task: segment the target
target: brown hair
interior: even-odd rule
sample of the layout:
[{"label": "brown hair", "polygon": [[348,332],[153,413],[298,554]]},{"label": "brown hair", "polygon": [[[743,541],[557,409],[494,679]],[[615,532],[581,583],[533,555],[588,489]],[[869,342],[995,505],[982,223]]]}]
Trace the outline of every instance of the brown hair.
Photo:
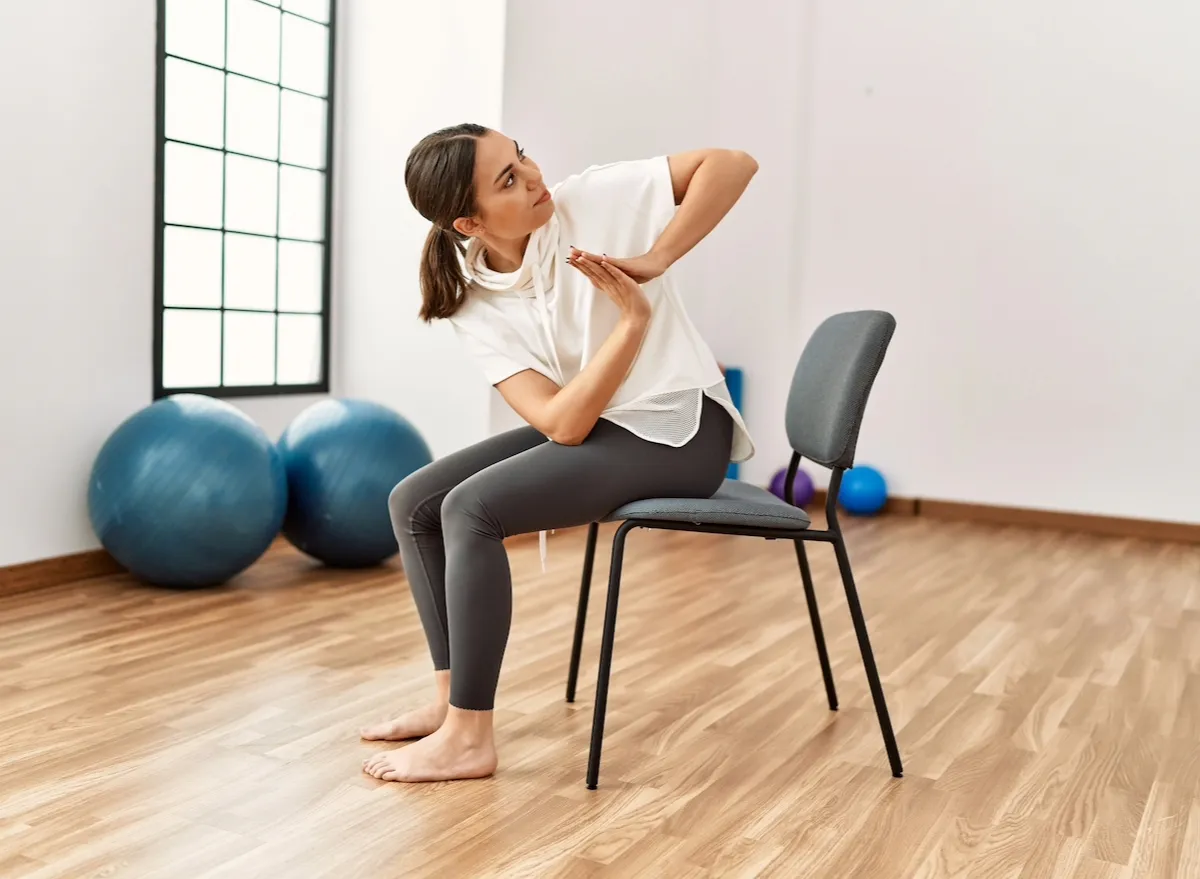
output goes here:
[{"label": "brown hair", "polygon": [[405,167],[405,182],[411,203],[422,216],[433,224],[423,248],[420,271],[421,304],[420,317],[423,321],[451,317],[464,304],[467,282],[458,259],[465,253],[465,237],[452,227],[457,218],[473,216],[476,212],[474,177],[477,139],[490,132],[486,127],[469,122],[441,129],[423,138],[410,152]]}]

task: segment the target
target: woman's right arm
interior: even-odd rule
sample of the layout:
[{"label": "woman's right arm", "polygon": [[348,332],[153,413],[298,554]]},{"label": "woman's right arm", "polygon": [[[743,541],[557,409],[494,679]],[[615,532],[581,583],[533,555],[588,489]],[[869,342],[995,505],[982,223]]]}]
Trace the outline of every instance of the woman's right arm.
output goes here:
[{"label": "woman's right arm", "polygon": [[586,439],[624,380],[636,358],[650,320],[650,306],[638,284],[606,261],[589,259],[574,251],[569,263],[590,278],[595,286],[611,298],[622,312],[616,326],[594,356],[579,374],[561,388],[548,378],[533,370],[525,370],[495,385],[509,405],[528,423],[551,440],[562,445],[578,445]]}]

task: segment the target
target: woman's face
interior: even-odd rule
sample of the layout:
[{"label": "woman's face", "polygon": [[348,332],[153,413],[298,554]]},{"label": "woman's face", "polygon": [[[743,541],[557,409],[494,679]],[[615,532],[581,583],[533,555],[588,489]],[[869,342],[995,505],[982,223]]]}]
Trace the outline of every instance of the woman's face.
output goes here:
[{"label": "woman's face", "polygon": [[477,140],[474,178],[478,216],[459,230],[465,234],[511,240],[524,238],[548,221],[554,212],[553,200],[543,180],[540,169],[533,160],[525,156],[518,144],[502,134],[493,131]]}]

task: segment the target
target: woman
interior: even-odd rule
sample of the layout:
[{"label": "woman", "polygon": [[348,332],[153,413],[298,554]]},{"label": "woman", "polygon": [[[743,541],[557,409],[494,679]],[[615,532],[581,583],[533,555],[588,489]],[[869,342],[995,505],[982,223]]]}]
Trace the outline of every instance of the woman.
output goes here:
[{"label": "woman", "polygon": [[433,657],[438,696],[432,704],[361,732],[365,740],[422,740],[364,761],[364,771],[383,780],[426,781],[488,776],[497,768],[491,712],[511,619],[511,583],[504,537],[594,522],[625,503],[649,497],[708,497],[720,486],[729,462],[750,458],[753,447],[712,354],[687,317],[668,269],[711,231],[738,199],[758,168],[752,157],[736,151],[706,150],[590,168],[549,190],[538,167],[511,138],[468,123],[432,133],[415,146],[406,163],[405,182],[414,207],[432,224],[421,262],[422,320],[448,319],[484,374],[529,426],[493,437],[429,464],[397,486],[388,500],[404,566]]}]

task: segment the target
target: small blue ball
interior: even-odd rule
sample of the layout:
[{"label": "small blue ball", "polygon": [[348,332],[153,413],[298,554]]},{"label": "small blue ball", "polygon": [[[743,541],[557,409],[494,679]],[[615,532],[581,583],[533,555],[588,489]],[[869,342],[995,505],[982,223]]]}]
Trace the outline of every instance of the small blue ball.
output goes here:
[{"label": "small blue ball", "polygon": [[887,487],[885,479],[879,471],[869,466],[857,466],[845,472],[838,495],[839,504],[848,512],[854,515],[873,515],[883,508],[887,500]]}]

